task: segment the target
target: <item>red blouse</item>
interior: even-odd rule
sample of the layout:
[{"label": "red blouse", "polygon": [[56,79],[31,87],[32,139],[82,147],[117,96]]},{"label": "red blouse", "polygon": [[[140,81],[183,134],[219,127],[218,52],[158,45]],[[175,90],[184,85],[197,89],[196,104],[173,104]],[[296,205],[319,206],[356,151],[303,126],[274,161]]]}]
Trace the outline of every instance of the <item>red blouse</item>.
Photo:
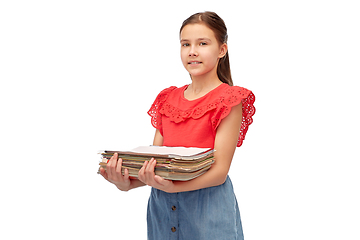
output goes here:
[{"label": "red blouse", "polygon": [[153,126],[160,131],[164,139],[163,144],[165,146],[174,147],[178,146],[191,147],[214,148],[215,137],[217,128],[222,120],[230,113],[232,107],[237,105],[242,102],[243,117],[237,145],[240,148],[247,132],[249,125],[253,122],[252,117],[255,112],[254,102],[255,98],[254,94],[250,91],[244,88],[236,86],[230,86],[224,83],[219,86],[202,97],[191,101],[184,98],[184,92],[189,85],[178,88],[173,86],[165,89],[158,94],[148,113],[151,117],[151,121]]}]

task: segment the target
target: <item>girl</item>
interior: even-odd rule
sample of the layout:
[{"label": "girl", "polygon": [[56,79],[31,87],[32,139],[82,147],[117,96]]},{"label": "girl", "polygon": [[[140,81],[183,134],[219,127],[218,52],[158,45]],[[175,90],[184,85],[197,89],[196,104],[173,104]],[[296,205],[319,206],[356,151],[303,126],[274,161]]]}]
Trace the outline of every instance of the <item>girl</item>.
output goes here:
[{"label": "girl", "polygon": [[215,162],[206,173],[190,181],[170,181],[154,174],[154,170],[156,163],[155,159],[145,162],[138,175],[138,179],[129,178],[128,170],[121,174],[122,159],[117,160],[117,155],[113,156],[107,165],[107,173],[101,168],[101,174],[110,182],[116,185],[120,190],[125,191],[148,184],[152,189],[148,204],[147,220],[148,224],[148,239],[160,240],[179,239],[189,240],[210,239],[243,239],[243,234],[238,205],[228,173],[236,146],[240,147],[256,110],[253,105],[255,98],[252,92],[244,88],[233,86],[230,70],[227,40],[227,29],[224,22],[215,12],[204,12],[192,15],[184,21],[180,29],[181,59],[184,66],[191,76],[191,84],[178,88],[173,86],[160,92],[151,107],[148,113],[151,117],[152,124],[156,129],[153,145],[215,148]]}]

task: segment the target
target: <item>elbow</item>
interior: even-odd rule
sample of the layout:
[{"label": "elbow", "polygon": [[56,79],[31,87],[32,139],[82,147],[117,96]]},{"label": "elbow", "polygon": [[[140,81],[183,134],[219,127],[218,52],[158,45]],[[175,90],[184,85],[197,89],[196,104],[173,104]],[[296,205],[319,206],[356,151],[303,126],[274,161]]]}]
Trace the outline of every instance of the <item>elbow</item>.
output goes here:
[{"label": "elbow", "polygon": [[219,171],[217,174],[216,180],[215,182],[215,186],[218,186],[224,184],[227,179],[228,173],[228,171]]},{"label": "elbow", "polygon": [[218,164],[215,163],[209,170],[208,173],[207,173],[211,180],[209,182],[211,186],[218,186],[224,184],[227,179],[228,174],[229,170],[229,167]]},{"label": "elbow", "polygon": [[227,179],[227,173],[223,175],[219,178],[219,185],[220,185],[224,184]]}]

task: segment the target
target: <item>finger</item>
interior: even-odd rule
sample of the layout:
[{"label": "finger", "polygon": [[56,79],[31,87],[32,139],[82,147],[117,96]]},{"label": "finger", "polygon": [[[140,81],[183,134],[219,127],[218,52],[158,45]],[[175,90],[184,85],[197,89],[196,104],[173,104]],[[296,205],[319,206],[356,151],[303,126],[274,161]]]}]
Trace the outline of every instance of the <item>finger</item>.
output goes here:
[{"label": "finger", "polygon": [[151,163],[151,160],[147,161],[146,161],[143,166],[143,170],[144,168],[143,172],[144,176],[146,179],[146,181],[148,177],[147,176],[149,171],[149,167]]},{"label": "finger", "polygon": [[144,183],[146,184],[145,177],[145,170],[148,163],[148,161],[145,161],[141,169],[139,170],[138,175],[139,180],[140,180]]},{"label": "finger", "polygon": [[153,158],[152,158],[146,167],[146,172],[154,172],[154,169],[156,164],[156,160]]},{"label": "finger", "polygon": [[107,163],[107,167],[111,167],[113,165],[115,158],[114,154],[109,160]]},{"label": "finger", "polygon": [[108,177],[105,169],[101,167],[100,168],[100,173],[107,181],[108,179]]},{"label": "finger", "polygon": [[124,173],[124,177],[125,181],[128,181],[129,179],[129,170],[126,168],[125,167]]},{"label": "finger", "polygon": [[154,179],[154,180],[159,184],[163,186],[165,186],[168,182],[168,180],[166,180],[160,176],[156,175],[155,174]]},{"label": "finger", "polygon": [[116,169],[117,175],[119,178],[119,180],[124,181],[126,184],[129,180],[129,171],[126,167],[124,170],[124,175],[122,174],[122,170],[123,166],[122,168],[123,159],[121,158],[119,158],[117,166],[117,171]]},{"label": "finger", "polygon": [[154,175],[156,175],[155,172],[155,170],[157,162],[154,158],[152,169],[152,173],[153,171]]},{"label": "finger", "polygon": [[109,177],[109,179],[111,179],[116,175],[115,170],[117,163],[118,154],[116,152],[110,159],[108,163],[107,164],[107,173]]},{"label": "finger", "polygon": [[117,175],[121,174],[119,175],[121,175],[120,177],[122,177],[122,164],[123,161],[122,158],[119,158],[118,162],[117,160],[116,171]]},{"label": "finger", "polygon": [[171,180],[164,179],[164,178],[158,175],[155,175],[154,180],[159,184],[165,187],[167,187],[173,184],[173,181]]},{"label": "finger", "polygon": [[119,160],[118,159],[118,153],[114,153],[113,156],[112,156],[115,161]]},{"label": "finger", "polygon": [[151,162],[150,162],[148,167],[147,168],[148,173],[152,176],[150,177],[153,178],[155,174],[156,160],[154,159],[153,158]]},{"label": "finger", "polygon": [[118,155],[117,153],[114,153],[112,157],[110,158],[109,162],[112,162],[117,161]]},{"label": "finger", "polygon": [[143,164],[143,165],[139,171],[139,174],[143,174],[148,162],[146,160]]},{"label": "finger", "polygon": [[156,163],[156,160],[152,158],[146,167],[145,172],[145,176],[146,180],[149,185],[153,186],[155,182],[154,179],[155,173],[154,171]]}]

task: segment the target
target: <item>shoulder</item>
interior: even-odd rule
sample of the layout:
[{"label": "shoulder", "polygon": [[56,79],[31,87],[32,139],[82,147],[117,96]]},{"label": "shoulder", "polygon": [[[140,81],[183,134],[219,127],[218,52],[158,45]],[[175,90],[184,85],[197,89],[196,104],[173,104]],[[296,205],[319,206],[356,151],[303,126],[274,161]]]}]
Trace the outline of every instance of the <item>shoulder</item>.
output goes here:
[{"label": "shoulder", "polygon": [[171,86],[169,87],[164,89],[160,91],[160,94],[159,92],[158,96],[163,95],[167,95],[174,91],[175,89],[179,89],[175,86]]},{"label": "shoulder", "polygon": [[238,86],[230,86],[227,84],[223,84],[225,85],[223,89],[222,90],[221,94],[225,97],[234,99],[234,100],[238,98],[244,99],[249,97],[249,96],[253,94],[252,91],[246,88]]},{"label": "shoulder", "polygon": [[171,96],[170,98],[174,97],[174,94],[180,94],[180,93],[186,86],[186,85],[184,86],[179,88],[175,86],[172,86],[164,89],[159,92],[152,105],[152,108],[156,107],[157,108],[161,107],[169,98],[169,96]]},{"label": "shoulder", "polygon": [[230,107],[240,104],[242,102],[247,101],[251,101],[252,103],[255,101],[255,97],[251,90],[248,89],[243,87],[237,86],[228,86],[230,85],[224,83],[217,90],[214,94],[213,99],[217,99],[215,100],[219,102],[219,107],[226,105]]},{"label": "shoulder", "polygon": [[160,91],[160,94],[159,92],[158,97],[163,97],[167,96],[171,94],[177,94],[184,90],[187,86],[188,85],[186,85],[181,87],[171,86]]}]

